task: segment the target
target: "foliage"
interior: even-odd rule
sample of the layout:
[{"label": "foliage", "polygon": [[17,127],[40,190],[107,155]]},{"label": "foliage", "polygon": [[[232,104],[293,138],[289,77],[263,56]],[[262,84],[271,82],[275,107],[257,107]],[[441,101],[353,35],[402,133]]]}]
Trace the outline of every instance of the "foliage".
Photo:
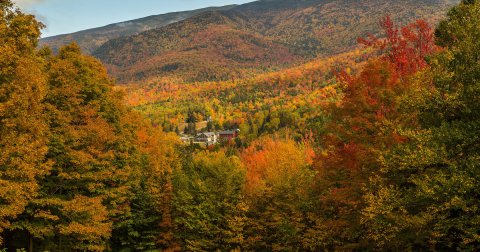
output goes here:
[{"label": "foliage", "polygon": [[140,85],[144,83],[190,84],[207,81],[232,81],[251,77],[255,75],[278,71],[320,56],[328,56],[352,50],[356,45],[356,38],[368,32],[375,34],[380,32],[376,21],[389,12],[396,23],[407,24],[418,18],[417,12],[430,24],[436,24],[452,1],[406,0],[399,1],[381,0],[374,4],[367,0],[356,1],[348,0],[331,1],[321,0],[313,1],[257,1],[236,7],[227,11],[208,12],[158,29],[149,30],[142,33],[111,40],[105,43],[92,54],[104,63],[112,76],[121,84],[133,84]]},{"label": "foliage", "polygon": [[239,30],[224,16],[215,12],[208,12],[190,19],[161,28],[145,32],[133,37],[131,36],[109,41],[96,50],[92,55],[102,60],[111,75],[115,77],[120,84],[157,80],[166,81],[178,84],[217,80],[229,80],[247,77],[254,73],[262,73],[264,69],[270,69],[294,63],[299,59],[286,47],[263,39],[254,35]]},{"label": "foliage", "polygon": [[191,158],[187,159],[182,171],[176,174],[174,189],[174,200],[173,204],[177,212],[175,221],[178,225],[177,236],[184,244],[184,249],[188,251],[238,251],[244,241],[243,234],[243,229],[247,207],[242,198],[242,190],[245,178],[245,170],[239,159],[233,155],[229,157],[222,151],[217,152],[202,152]]},{"label": "foliage", "polygon": [[[47,151],[48,140],[46,136],[48,130],[43,116],[44,108],[41,102],[45,95],[47,87],[46,78],[42,73],[43,69],[43,59],[40,52],[36,52],[40,30],[44,26],[35,20],[33,15],[26,15],[17,10],[13,10],[11,1],[0,1],[0,8],[0,210],[0,233],[11,224],[10,220],[14,219],[23,212],[29,200],[37,196],[39,188],[38,178],[48,172],[51,162],[45,162],[44,157]],[[2,237],[0,237],[0,244],[2,244]]]},{"label": "foliage", "polygon": [[[374,35],[358,40],[368,48],[316,59],[309,63],[273,73],[265,73],[276,68],[258,70],[259,75],[248,73],[249,78],[186,84],[165,79],[117,88],[104,67],[95,59],[82,54],[79,46],[74,43],[60,48],[57,56],[47,48],[35,50],[42,25],[32,17],[13,10],[10,1],[1,1],[0,47],[0,232],[4,249],[24,251],[281,251],[437,251],[475,250],[479,248],[479,127],[478,123],[480,56],[480,1],[465,0],[452,8],[433,33],[426,20],[398,28],[387,14],[379,21],[386,38]],[[296,33],[291,28],[283,39],[284,46],[273,45],[264,38],[278,36],[270,28],[298,24],[271,19],[271,25],[253,35],[239,28],[253,32],[260,27],[238,26],[257,11],[267,10],[263,22],[276,14],[264,0],[241,7],[242,12],[207,13],[198,18],[199,24],[184,22],[160,29],[171,34],[145,33],[148,43],[165,42],[157,48],[164,50],[185,46],[180,41],[201,45],[183,52],[228,49],[229,44],[239,47],[246,41],[251,47],[232,50],[231,58],[249,67],[258,67],[263,64],[257,53],[274,53],[292,41],[287,37]],[[176,134],[183,128],[191,134],[199,130],[239,129],[237,139],[219,141],[216,146],[180,145]],[[298,12],[325,11],[327,6],[314,1],[279,1],[278,5],[297,20],[306,18]],[[159,68],[166,72],[180,71],[182,64],[167,62]],[[144,50],[145,55],[159,55],[145,47],[130,47],[117,39],[126,50]],[[124,62],[114,57],[110,63],[119,66],[140,59],[126,55]],[[184,27],[192,32],[181,35],[174,27]],[[327,36],[333,29],[324,27],[322,35]],[[147,121],[125,103],[142,112]],[[252,63],[240,57],[253,57]],[[338,7],[343,1],[329,3]],[[188,38],[189,33],[200,36]]]},{"label": "foliage", "polygon": [[309,167],[314,154],[311,148],[311,139],[300,145],[291,139],[274,139],[267,137],[260,140],[254,141],[251,146],[241,153],[242,161],[247,168],[247,178],[244,190],[249,207],[248,218],[245,228],[246,238],[245,249],[251,251],[293,251],[301,248],[302,251],[316,251],[320,247],[309,240],[308,236],[311,231],[309,226],[310,222],[314,221],[308,213],[314,208],[313,204],[315,197],[312,190],[314,174]]},{"label": "foliage", "polygon": [[[310,122],[321,120],[322,116],[321,107],[326,102],[337,100],[338,92],[331,85],[335,83],[334,75],[330,73],[331,68],[347,68],[353,73],[359,70],[363,61],[374,52],[370,51],[362,51],[358,50],[327,59],[322,59],[294,68],[272,74],[258,76],[254,78],[241,81],[204,83],[185,87],[177,85],[161,86],[130,86],[126,88],[128,105],[133,106],[151,120],[152,124],[161,124],[165,120],[173,126],[180,125],[186,120],[192,121],[200,115],[204,120],[211,117],[216,130],[241,128],[240,134],[243,140],[250,141],[261,135],[270,134],[283,128],[287,127],[295,131],[297,141],[309,131]],[[193,134],[195,130],[192,124],[190,128],[185,127],[185,133]]]},{"label": "foliage", "polygon": [[[130,162],[129,147],[121,144],[129,132],[119,133],[124,126],[120,120],[126,113],[121,104],[121,94],[112,90],[113,82],[109,80],[103,67],[93,58],[82,56],[79,47],[73,44],[62,48],[58,56],[50,56],[46,65],[47,79],[49,89],[44,99],[49,130],[49,151],[45,157],[55,162],[50,172],[39,180],[41,188],[39,196],[31,201],[27,210],[28,222],[18,221],[15,228],[26,229],[37,238],[59,237],[59,246],[72,249],[104,250],[104,241],[110,236],[111,223],[108,219],[115,209],[117,204],[122,203],[127,192],[126,184],[133,166]],[[69,241],[62,242],[60,237],[79,240],[71,245]],[[44,244],[54,242],[46,240]]]},{"label": "foliage", "polygon": [[409,127],[400,131],[411,143],[392,151],[388,157],[388,173],[378,181],[378,192],[368,194],[369,207],[365,211],[365,223],[371,227],[373,236],[387,249],[432,250],[446,251],[461,250],[477,250],[479,246],[478,228],[478,168],[478,106],[477,99],[479,90],[478,79],[478,46],[480,18],[478,1],[463,1],[448,12],[447,18],[439,24],[435,32],[437,43],[446,48],[431,58],[429,68],[419,73],[415,79],[418,93],[402,98],[406,113],[417,115],[418,126]]},{"label": "foliage", "polygon": [[[82,55],[79,47],[74,43],[61,48],[58,55],[53,56],[47,47],[35,52],[42,24],[36,22],[33,17],[11,10],[11,2],[2,1],[1,37],[2,41],[2,90],[1,107],[2,161],[1,165],[2,197],[1,226],[7,247],[14,249],[27,246],[28,250],[104,251],[108,248],[112,230],[117,233],[130,219],[141,215],[143,210],[133,204],[148,204],[156,215],[158,228],[148,235],[154,235],[153,242],[157,248],[173,248],[174,240],[171,231],[170,205],[171,193],[170,176],[179,164],[175,150],[176,136],[166,134],[149,126],[138,114],[122,104],[123,92],[113,89],[114,81],[109,79],[105,68],[95,59]],[[147,194],[140,194],[138,188],[148,184]],[[141,232],[141,225],[131,228],[136,232]],[[115,237],[120,240],[126,237]],[[130,208],[130,201],[134,207]]]},{"label": "foliage", "polygon": [[227,10],[236,6],[234,5],[227,5],[229,6],[216,7],[212,7],[189,11],[169,13],[159,15],[149,16],[144,18],[116,23],[102,27],[85,30],[71,34],[59,35],[40,39],[39,46],[47,46],[51,48],[56,55],[63,45],[71,43],[72,40],[81,47],[83,53],[89,55],[106,42],[112,39],[133,35],[149,30],[159,28],[181,20],[187,19],[205,12],[210,11]]},{"label": "foliage", "polygon": [[374,239],[365,236],[363,225],[359,216],[364,208],[367,207],[364,196],[367,189],[377,192],[373,188],[372,179],[383,175],[386,171],[384,160],[386,152],[404,143],[407,139],[398,133],[398,129],[413,124],[415,119],[408,114],[399,113],[400,104],[397,98],[412,92],[410,75],[427,66],[423,57],[433,53],[432,31],[425,22],[420,21],[401,28],[403,36],[399,36],[398,29],[394,27],[389,17],[385,16],[380,23],[387,35],[384,41],[370,35],[370,40],[358,39],[368,46],[374,46],[381,50],[388,49],[387,53],[376,60],[371,60],[359,74],[351,76],[344,72],[337,73],[344,96],[339,103],[333,103],[324,108],[331,117],[331,122],[326,125],[326,133],[322,138],[324,148],[315,166],[319,182],[319,190],[322,194],[322,217],[326,219],[322,225],[331,230],[329,235],[325,238],[337,248],[346,249],[354,249],[351,247],[371,247]]}]

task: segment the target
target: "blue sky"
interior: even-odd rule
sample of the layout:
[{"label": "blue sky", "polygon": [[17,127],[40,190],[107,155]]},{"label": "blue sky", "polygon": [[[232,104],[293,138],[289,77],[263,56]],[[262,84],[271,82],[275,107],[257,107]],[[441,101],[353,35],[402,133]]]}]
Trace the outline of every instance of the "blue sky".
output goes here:
[{"label": "blue sky", "polygon": [[17,5],[23,12],[36,15],[37,19],[43,22],[48,27],[42,31],[42,37],[47,37],[62,34],[70,33],[78,31],[102,26],[113,23],[120,22],[143,17],[171,12],[197,9],[212,6],[222,6],[232,4],[241,4],[251,2],[254,0],[11,0],[17,3]]}]

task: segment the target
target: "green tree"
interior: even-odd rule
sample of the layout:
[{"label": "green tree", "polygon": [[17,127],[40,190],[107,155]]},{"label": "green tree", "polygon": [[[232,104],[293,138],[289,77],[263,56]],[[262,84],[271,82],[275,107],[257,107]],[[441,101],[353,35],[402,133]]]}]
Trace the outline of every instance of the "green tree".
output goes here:
[{"label": "green tree", "polygon": [[244,121],[241,125],[240,123],[239,129],[240,127],[240,132],[239,132],[242,136],[246,136],[248,135],[250,131],[250,127],[247,121]]},{"label": "green tree", "polygon": [[169,122],[165,122],[163,125],[163,131],[168,132],[172,131],[171,130],[171,124]]},{"label": "green tree", "polygon": [[215,130],[215,126],[213,121],[208,121],[207,124],[207,131],[210,132],[214,132]]},{"label": "green tree", "polygon": [[222,126],[218,120],[215,120],[214,123],[214,128],[215,130],[219,130],[222,129]]},{"label": "green tree", "polygon": [[231,130],[233,126],[231,121],[229,120],[225,120],[223,123],[222,128],[223,126],[223,129],[227,130]]},{"label": "green tree", "polygon": [[242,199],[242,190],[245,178],[245,169],[238,158],[234,156],[227,157],[223,151],[208,153],[199,153],[191,160],[186,160],[183,171],[176,174],[174,186],[174,204],[177,214],[175,220],[178,225],[177,236],[183,241],[185,251],[234,251],[239,249],[244,241],[242,230],[244,224],[246,207]]}]

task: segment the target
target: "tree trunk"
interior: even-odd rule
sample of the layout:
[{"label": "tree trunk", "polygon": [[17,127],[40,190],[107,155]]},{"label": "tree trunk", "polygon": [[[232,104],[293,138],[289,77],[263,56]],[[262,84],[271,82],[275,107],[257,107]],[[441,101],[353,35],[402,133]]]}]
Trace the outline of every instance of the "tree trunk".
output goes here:
[{"label": "tree trunk", "polygon": [[[28,252],[33,252],[33,241],[34,243],[33,235],[30,231],[28,234],[29,238],[28,247]],[[29,221],[31,225],[32,221],[33,218],[30,214]]]},{"label": "tree trunk", "polygon": [[2,234],[3,236],[3,249],[7,248],[6,247],[7,238],[7,234],[6,230],[3,230]]}]

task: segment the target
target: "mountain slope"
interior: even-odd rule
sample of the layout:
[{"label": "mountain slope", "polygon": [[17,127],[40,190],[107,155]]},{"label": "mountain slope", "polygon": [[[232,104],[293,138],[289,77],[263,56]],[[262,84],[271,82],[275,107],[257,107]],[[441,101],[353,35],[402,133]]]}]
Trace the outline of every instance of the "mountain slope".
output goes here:
[{"label": "mountain slope", "polygon": [[158,15],[150,16],[138,19],[112,24],[102,27],[90,29],[73,33],[44,38],[40,39],[40,46],[46,45],[52,48],[55,54],[58,52],[58,48],[72,41],[74,41],[81,47],[84,54],[90,54],[107,41],[111,39],[137,34],[141,32],[165,26],[166,25],[187,19],[205,12],[212,11],[228,10],[237,6],[238,5],[228,5],[228,6],[204,8],[196,10],[170,13]]},{"label": "mountain slope", "polygon": [[141,82],[151,82],[150,78],[165,78],[181,82],[227,80],[280,69],[310,60],[316,57],[335,54],[349,50],[358,45],[357,38],[368,33],[377,34],[380,30],[378,23],[385,13],[389,13],[395,24],[406,24],[418,18],[426,19],[433,25],[444,15],[445,10],[457,0],[320,0],[304,1],[284,0],[282,1],[259,1],[241,5],[226,11],[208,12],[161,28],[150,30],[140,34],[108,41],[92,54],[106,64],[110,74],[121,84]]},{"label": "mountain slope", "polygon": [[228,11],[222,11],[225,15],[234,20],[248,20],[247,31],[262,36],[266,39],[312,53],[337,53],[344,50],[348,47],[357,44],[357,37],[364,36],[366,32],[375,33],[379,32],[378,20],[382,18],[385,13],[389,13],[393,21],[400,25],[405,25],[416,19],[425,19],[432,24],[436,24],[450,6],[459,0],[328,0],[296,1],[292,0],[280,1],[260,1],[238,6]]},{"label": "mountain slope", "polygon": [[289,48],[269,41],[241,30],[242,26],[217,12],[206,12],[195,17],[161,28],[148,31],[134,36],[130,36],[109,41],[92,54],[103,61],[111,75],[117,79],[117,83],[122,84],[138,81],[144,81],[149,78],[168,77],[187,82],[215,80],[225,80],[235,78],[243,78],[249,75],[261,73],[274,67],[281,67],[299,62],[299,58],[290,52]]}]

